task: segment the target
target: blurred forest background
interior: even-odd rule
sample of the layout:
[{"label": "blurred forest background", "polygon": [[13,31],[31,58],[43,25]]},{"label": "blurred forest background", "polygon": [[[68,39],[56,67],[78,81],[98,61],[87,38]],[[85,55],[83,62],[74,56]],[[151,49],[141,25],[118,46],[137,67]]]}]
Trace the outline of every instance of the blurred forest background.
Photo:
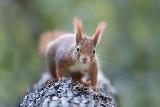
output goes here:
[{"label": "blurred forest background", "polygon": [[59,30],[71,32],[73,31],[72,21],[75,15],[83,20],[86,33],[91,34],[94,32],[97,25],[101,20],[107,21],[108,25],[102,37],[101,42],[98,47],[98,52],[101,59],[101,67],[104,72],[110,79],[117,91],[119,100],[121,107],[160,107],[160,0],[85,0],[0,0],[0,107],[15,107],[18,99],[25,93],[27,88],[37,82],[45,68],[44,59],[40,57],[37,50],[38,38],[41,33],[46,31],[58,29]]}]

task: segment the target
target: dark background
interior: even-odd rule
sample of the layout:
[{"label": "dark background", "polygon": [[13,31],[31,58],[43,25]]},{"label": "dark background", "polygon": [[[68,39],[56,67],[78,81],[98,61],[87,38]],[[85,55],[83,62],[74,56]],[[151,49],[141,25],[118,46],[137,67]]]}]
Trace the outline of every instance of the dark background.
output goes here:
[{"label": "dark background", "polygon": [[98,53],[100,57],[101,67],[104,72],[110,79],[117,91],[119,100],[121,107],[160,107],[160,0],[0,0],[0,107],[12,107],[16,106],[16,102],[25,92],[30,86],[37,82],[41,74],[45,69],[44,59],[39,56],[37,47],[39,35],[43,32],[56,29],[64,31],[73,32],[73,28],[72,21],[75,16],[79,17],[83,20],[86,33],[90,35],[94,32],[98,22],[103,20],[107,21],[108,25],[102,37],[102,39],[98,47]]}]

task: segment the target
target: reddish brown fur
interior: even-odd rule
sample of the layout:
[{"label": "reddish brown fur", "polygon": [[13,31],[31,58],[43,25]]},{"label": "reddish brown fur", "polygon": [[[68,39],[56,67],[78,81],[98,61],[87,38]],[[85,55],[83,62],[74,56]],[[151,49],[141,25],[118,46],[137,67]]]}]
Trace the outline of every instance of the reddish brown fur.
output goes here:
[{"label": "reddish brown fur", "polygon": [[80,19],[75,19],[74,22],[74,28],[75,32],[81,33],[80,34],[82,37],[83,35],[82,23]]},{"label": "reddish brown fur", "polygon": [[[49,71],[50,71],[53,78],[57,79],[61,79],[65,78],[67,71],[70,71],[72,77],[74,81],[82,82],[82,78],[86,76],[89,76],[89,78],[88,78],[91,83],[92,88],[95,89],[97,84],[97,76],[99,68],[99,63],[96,57],[95,51],[96,45],[99,39],[101,34],[103,31],[105,27],[105,25],[104,23],[99,25],[97,28],[95,33],[93,37],[90,37],[83,34],[82,26],[82,22],[78,19],[75,19],[74,21],[74,25],[75,33],[73,33],[65,34],[60,37],[55,39],[53,38],[52,42],[50,42],[47,46],[46,53],[46,57],[48,64]],[[53,36],[54,36],[54,34],[50,34]]]},{"label": "reddish brown fur", "polygon": [[96,29],[96,31],[92,37],[93,40],[95,45],[96,45],[100,37],[104,30],[106,26],[106,22],[101,22]]},{"label": "reddish brown fur", "polygon": [[45,55],[46,48],[48,43],[51,42],[51,41],[56,39],[62,35],[66,33],[64,32],[55,31],[53,32],[48,32],[42,33],[39,39],[38,45],[39,43],[38,47],[39,45],[38,49],[40,54],[43,56]]}]

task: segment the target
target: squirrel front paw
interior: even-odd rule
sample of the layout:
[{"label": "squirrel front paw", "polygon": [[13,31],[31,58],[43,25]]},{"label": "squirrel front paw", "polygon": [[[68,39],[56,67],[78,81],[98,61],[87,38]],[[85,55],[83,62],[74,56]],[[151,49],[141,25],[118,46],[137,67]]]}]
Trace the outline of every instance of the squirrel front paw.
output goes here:
[{"label": "squirrel front paw", "polygon": [[98,91],[98,90],[97,86],[91,86],[91,89],[94,91]]},{"label": "squirrel front paw", "polygon": [[66,77],[59,77],[59,81],[60,80],[62,81],[66,79]]},{"label": "squirrel front paw", "polygon": [[51,83],[55,80],[53,79],[51,79],[44,82],[45,85],[46,83],[46,85]]},{"label": "squirrel front paw", "polygon": [[77,82],[77,86],[82,88],[83,86],[84,88],[84,84],[83,84],[79,82]]}]

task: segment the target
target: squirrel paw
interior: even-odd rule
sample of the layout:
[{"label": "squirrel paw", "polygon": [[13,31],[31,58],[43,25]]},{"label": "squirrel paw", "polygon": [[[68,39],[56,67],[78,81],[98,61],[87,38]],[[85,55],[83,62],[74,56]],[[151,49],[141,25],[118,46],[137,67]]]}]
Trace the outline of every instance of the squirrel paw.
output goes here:
[{"label": "squirrel paw", "polygon": [[83,84],[78,82],[77,85],[79,87],[84,87],[84,85]]},{"label": "squirrel paw", "polygon": [[64,77],[60,77],[59,80],[63,81],[63,80],[67,79]]},{"label": "squirrel paw", "polygon": [[91,86],[91,89],[94,91],[98,91],[98,88],[95,86]]},{"label": "squirrel paw", "polygon": [[49,84],[53,82],[55,80],[52,79],[45,81],[44,85],[45,84]]}]

